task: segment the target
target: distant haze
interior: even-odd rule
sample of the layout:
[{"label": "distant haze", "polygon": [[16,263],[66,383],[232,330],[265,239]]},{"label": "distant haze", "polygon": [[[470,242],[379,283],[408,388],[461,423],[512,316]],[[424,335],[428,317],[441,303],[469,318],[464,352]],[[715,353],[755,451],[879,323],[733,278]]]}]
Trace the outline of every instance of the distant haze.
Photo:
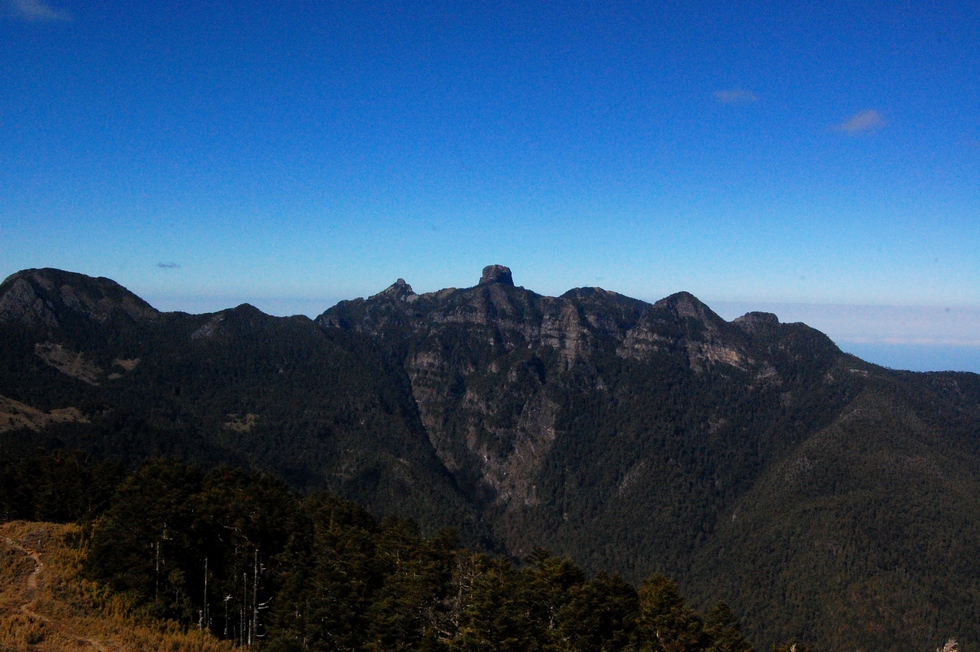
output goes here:
[{"label": "distant haze", "polygon": [[[842,350],[874,363],[892,368],[916,371],[969,371],[980,374],[980,308],[948,308],[925,306],[824,305],[820,304],[717,301],[705,299],[707,304],[722,317],[730,321],[750,311],[773,312],[783,322],[803,322],[827,334]],[[278,316],[303,315],[314,318],[339,301],[358,297],[320,298],[300,297],[282,298],[235,295],[212,297],[187,297],[146,295],[146,299],[159,310],[175,310],[194,313],[214,312],[248,302],[269,314]],[[652,303],[662,297],[643,297]]]},{"label": "distant haze", "polygon": [[830,336],[841,349],[868,361],[892,368],[916,371],[939,371],[944,370],[980,372],[980,308],[902,306],[787,304],[775,304],[720,301],[709,305],[724,318],[730,320],[750,310],[773,312],[784,322],[802,321]]}]

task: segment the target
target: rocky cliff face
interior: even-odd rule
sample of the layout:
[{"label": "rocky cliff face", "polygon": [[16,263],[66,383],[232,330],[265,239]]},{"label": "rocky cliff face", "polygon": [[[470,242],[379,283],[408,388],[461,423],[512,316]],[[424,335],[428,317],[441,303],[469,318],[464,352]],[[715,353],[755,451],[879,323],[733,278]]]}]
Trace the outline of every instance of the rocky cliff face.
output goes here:
[{"label": "rocky cliff face", "polygon": [[400,349],[422,420],[439,457],[472,496],[482,504],[534,503],[535,497],[530,478],[554,440],[556,405],[548,396],[549,371],[556,366],[564,370],[592,355],[592,330],[573,300],[544,297],[514,286],[510,269],[500,266],[488,266],[476,287],[418,295],[401,279],[387,289],[365,301],[343,302],[317,319],[321,326],[347,328],[392,339]]},{"label": "rocky cliff face", "polygon": [[[750,401],[772,401],[785,411],[810,388],[789,381],[800,376],[800,365],[826,367],[842,355],[826,337],[801,325],[781,325],[774,316],[752,313],[729,324],[689,293],[679,293],[652,304],[598,288],[575,288],[558,297],[542,296],[516,285],[510,268],[490,264],[473,287],[417,294],[403,278],[370,298],[342,302],[316,319],[320,333],[354,332],[388,351],[396,374],[404,374],[418,421],[406,427],[423,432],[437,457],[469,502],[493,518],[503,513],[519,521],[537,510],[549,510],[555,496],[542,497],[542,478],[552,478],[557,465],[582,465],[570,443],[586,429],[645,413],[656,394],[674,382],[693,387],[688,391],[726,393],[735,382],[752,393]],[[276,350],[283,334],[295,331],[291,348],[312,337],[307,347],[321,347],[308,325],[269,318],[248,305],[206,316],[162,314],[113,281],[54,270],[26,270],[10,276],[0,287],[0,323],[32,333],[22,346],[31,356],[21,374],[41,364],[77,381],[110,391],[175,364],[191,370],[218,349],[260,345]],[[738,429],[739,418],[717,405],[701,407],[682,397],[671,399],[674,412],[656,419],[695,419],[717,437]],[[658,465],[638,454],[618,461],[605,482],[615,480],[619,495],[639,481],[638,468],[655,473]],[[295,364],[254,361],[248,367],[276,369],[286,383]],[[228,414],[253,414],[252,400],[230,406],[215,423],[229,423]],[[659,374],[656,386],[637,390],[635,378]],[[653,421],[621,427],[629,434],[658,428]],[[604,416],[600,423],[575,412],[583,405]],[[161,360],[140,352],[151,339]],[[273,424],[269,416],[255,413],[256,423]],[[523,544],[507,534],[504,538],[518,549]],[[207,373],[228,373],[210,366]]]},{"label": "rocky cliff face", "polygon": [[[617,373],[624,364],[645,364],[656,358],[676,360],[692,374],[740,372],[760,383],[780,385],[782,366],[762,343],[778,346],[781,326],[773,316],[750,315],[730,325],[692,295],[683,292],[650,304],[597,288],[577,288],[559,297],[545,297],[515,285],[511,270],[501,265],[486,266],[477,286],[418,295],[403,279],[368,299],[342,302],[316,319],[322,327],[348,329],[386,339],[401,355],[421,417],[436,453],[473,500],[490,510],[512,512],[540,504],[535,480],[559,433],[559,421],[570,396],[610,393],[609,380],[602,375],[603,367]],[[840,355],[831,341],[814,331],[810,334],[826,356]],[[579,387],[584,374],[588,374],[587,387]]]}]

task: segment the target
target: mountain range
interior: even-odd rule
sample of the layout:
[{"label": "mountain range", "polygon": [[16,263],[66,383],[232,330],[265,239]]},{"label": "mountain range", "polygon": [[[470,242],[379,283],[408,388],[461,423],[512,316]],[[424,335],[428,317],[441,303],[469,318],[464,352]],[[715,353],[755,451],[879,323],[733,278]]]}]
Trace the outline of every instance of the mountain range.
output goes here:
[{"label": "mountain range", "polygon": [[726,600],[758,647],[794,637],[823,649],[924,650],[953,636],[967,649],[980,643],[980,376],[968,373],[913,373],[882,368],[842,352],[822,332],[757,311],[727,322],[691,294],[681,292],[651,304],[598,288],[577,288],[553,298],[516,286],[509,268],[491,264],[473,287],[418,294],[402,278],[372,297],[341,302],[316,318],[268,316],[248,305],[204,315],[160,312],[112,280],[50,269],[21,270],[0,283],[0,455],[11,458],[39,447],[77,449],[132,465],[153,457],[176,457],[207,467],[228,464],[275,474],[299,489],[325,489],[361,503],[375,513],[411,516],[428,532],[453,526],[469,544],[521,558],[540,545],[572,558],[586,570],[618,572],[634,583],[658,571],[677,578],[684,593],[699,607]]}]

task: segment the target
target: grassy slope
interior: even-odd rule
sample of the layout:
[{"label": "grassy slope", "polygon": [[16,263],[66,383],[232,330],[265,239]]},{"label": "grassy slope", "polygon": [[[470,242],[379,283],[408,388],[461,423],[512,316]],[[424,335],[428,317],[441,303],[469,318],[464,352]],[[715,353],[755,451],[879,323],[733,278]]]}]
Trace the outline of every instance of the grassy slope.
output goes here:
[{"label": "grassy slope", "polygon": [[232,650],[231,646],[194,632],[184,633],[171,624],[143,622],[132,615],[121,598],[108,598],[93,584],[80,576],[80,566],[85,553],[79,528],[73,525],[18,521],[0,525],[0,650],[27,650],[50,651],[77,650],[110,650],[118,652],[164,650],[183,650],[205,652]]}]

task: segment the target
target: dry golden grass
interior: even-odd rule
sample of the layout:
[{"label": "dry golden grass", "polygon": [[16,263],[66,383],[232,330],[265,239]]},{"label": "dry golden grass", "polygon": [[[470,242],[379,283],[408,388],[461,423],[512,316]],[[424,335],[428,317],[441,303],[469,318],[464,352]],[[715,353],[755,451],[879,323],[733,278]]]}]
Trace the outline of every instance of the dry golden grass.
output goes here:
[{"label": "dry golden grass", "polygon": [[0,524],[0,651],[35,650],[41,652],[96,650],[119,652],[154,651],[227,652],[235,648],[197,631],[184,632],[172,623],[163,623],[135,617],[122,598],[108,596],[93,583],[82,578],[80,571],[85,554],[79,528],[73,525],[25,522]]},{"label": "dry golden grass", "polygon": [[23,428],[39,431],[54,423],[75,422],[87,423],[88,419],[76,408],[70,407],[55,409],[48,413],[42,411],[4,396],[0,395],[0,432],[16,430]]}]

